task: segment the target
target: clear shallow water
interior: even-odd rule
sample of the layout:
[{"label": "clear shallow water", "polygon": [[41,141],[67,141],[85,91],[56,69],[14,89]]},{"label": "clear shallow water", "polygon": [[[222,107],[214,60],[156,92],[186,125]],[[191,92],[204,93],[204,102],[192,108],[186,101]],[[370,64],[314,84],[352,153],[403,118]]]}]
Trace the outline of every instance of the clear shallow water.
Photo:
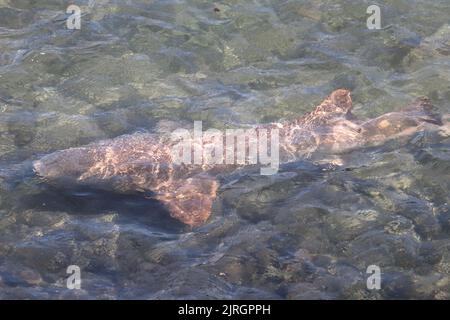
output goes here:
[{"label": "clear shallow water", "polygon": [[[381,1],[383,31],[366,30],[366,9],[369,4],[358,1],[258,1],[220,1],[213,4],[208,1],[78,1],[83,13],[81,31],[66,30],[65,1],[0,1],[0,298],[352,298],[363,299],[428,298],[449,299],[450,283],[449,140],[436,142],[419,136],[406,146],[393,144],[344,155],[345,167],[335,168],[304,161],[287,166],[278,175],[270,177],[248,174],[231,186],[223,188],[215,204],[212,218],[205,226],[190,230],[167,217],[162,207],[140,195],[120,195],[91,190],[60,189],[43,183],[33,176],[26,163],[49,152],[140,130],[156,131],[167,120],[182,124],[202,119],[205,125],[221,129],[230,125],[266,122],[296,116],[310,110],[335,88],[344,87],[352,89],[356,115],[365,119],[405,106],[418,96],[427,95],[443,114],[450,113],[449,1]],[[366,268],[374,263],[382,268],[382,290],[369,292],[366,287]],[[66,290],[67,266],[74,264],[82,268],[82,290]]]}]

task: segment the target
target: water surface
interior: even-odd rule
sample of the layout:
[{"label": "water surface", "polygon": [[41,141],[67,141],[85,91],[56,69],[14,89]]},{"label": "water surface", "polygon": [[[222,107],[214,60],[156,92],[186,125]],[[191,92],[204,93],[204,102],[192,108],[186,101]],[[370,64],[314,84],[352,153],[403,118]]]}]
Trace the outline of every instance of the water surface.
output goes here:
[{"label": "water surface", "polygon": [[[432,141],[421,135],[405,146],[396,143],[343,155],[346,166],[336,167],[304,160],[283,168],[277,175],[266,177],[249,173],[221,190],[210,221],[198,229],[189,229],[169,218],[162,207],[141,194],[122,195],[93,190],[54,187],[38,180],[29,169],[30,161],[50,152],[141,130],[155,132],[165,123],[189,124],[202,119],[205,127],[220,128],[292,118],[310,110],[334,89],[344,87],[352,90],[356,115],[363,119],[401,108],[417,97],[427,95],[443,114],[450,113],[450,2],[446,1],[275,1],[127,0],[75,1],[82,9],[81,31],[66,29],[66,1],[0,0],[0,298],[86,298],[90,299],[167,298],[383,299],[406,298],[450,299],[450,214],[449,210],[450,168],[449,141]],[[382,9],[382,30],[367,30],[367,7],[376,2]],[[78,265],[82,271],[82,290],[66,289],[67,266]],[[382,290],[367,290],[367,266],[378,265],[382,271]]]}]

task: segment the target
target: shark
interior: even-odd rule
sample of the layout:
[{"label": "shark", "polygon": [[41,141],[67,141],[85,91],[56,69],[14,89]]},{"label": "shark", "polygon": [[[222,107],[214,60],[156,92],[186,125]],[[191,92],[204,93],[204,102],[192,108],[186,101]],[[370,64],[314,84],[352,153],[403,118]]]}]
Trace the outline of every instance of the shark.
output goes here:
[{"label": "shark", "polygon": [[[45,181],[62,184],[72,183],[110,189],[116,192],[150,192],[151,197],[159,201],[165,206],[172,217],[191,227],[198,227],[205,223],[211,215],[213,204],[218,195],[220,186],[220,178],[224,173],[233,171],[251,164],[245,163],[193,164],[176,161],[173,150],[178,142],[167,135],[147,132],[138,132],[81,146],[58,151],[45,155],[33,162],[34,172]],[[427,98],[419,98],[402,110],[387,113],[372,119],[360,120],[352,113],[353,106],[351,92],[345,89],[336,89],[310,112],[296,118],[268,124],[255,125],[253,129],[257,132],[270,132],[275,129],[278,135],[277,148],[281,164],[311,157],[315,154],[337,154],[364,147],[380,145],[390,140],[403,140],[420,131],[445,131],[448,136],[448,123],[443,123],[442,117]],[[200,144],[210,144],[210,140],[206,139]]]}]

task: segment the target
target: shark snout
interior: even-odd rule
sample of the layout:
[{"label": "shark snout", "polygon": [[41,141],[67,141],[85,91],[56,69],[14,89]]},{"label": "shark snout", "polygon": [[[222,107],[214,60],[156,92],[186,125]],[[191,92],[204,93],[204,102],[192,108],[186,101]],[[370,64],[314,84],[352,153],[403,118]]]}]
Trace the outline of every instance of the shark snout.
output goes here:
[{"label": "shark snout", "polygon": [[92,158],[89,153],[87,148],[81,148],[74,148],[56,152],[45,156],[40,159],[33,162],[33,171],[39,176],[50,179],[57,178],[63,178],[76,179],[88,169],[92,164]]}]

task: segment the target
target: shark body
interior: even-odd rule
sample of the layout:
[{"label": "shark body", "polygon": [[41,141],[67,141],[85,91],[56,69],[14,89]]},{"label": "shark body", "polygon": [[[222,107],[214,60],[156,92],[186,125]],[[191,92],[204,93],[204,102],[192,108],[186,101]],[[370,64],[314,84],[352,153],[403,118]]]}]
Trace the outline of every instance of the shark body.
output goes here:
[{"label": "shark body", "polygon": [[[174,161],[173,154],[174,142],[166,136],[149,133],[135,133],[97,142],[84,146],[58,151],[45,156],[33,163],[34,171],[45,180],[62,183],[67,182],[98,186],[120,192],[151,191],[154,198],[162,202],[168,209],[171,216],[192,227],[202,225],[210,217],[213,203],[217,195],[220,184],[218,175],[231,171],[246,164],[236,165],[185,164]],[[433,107],[427,99],[419,99],[403,111],[388,113],[376,118],[365,121],[358,121],[351,112],[352,100],[349,90],[337,89],[311,112],[294,120],[255,126],[255,131],[277,129],[279,133],[279,144],[280,162],[286,163],[298,160],[319,152],[334,154],[365,146],[381,144],[391,139],[402,139],[422,130],[437,130],[443,125],[440,115],[435,113]]]}]

